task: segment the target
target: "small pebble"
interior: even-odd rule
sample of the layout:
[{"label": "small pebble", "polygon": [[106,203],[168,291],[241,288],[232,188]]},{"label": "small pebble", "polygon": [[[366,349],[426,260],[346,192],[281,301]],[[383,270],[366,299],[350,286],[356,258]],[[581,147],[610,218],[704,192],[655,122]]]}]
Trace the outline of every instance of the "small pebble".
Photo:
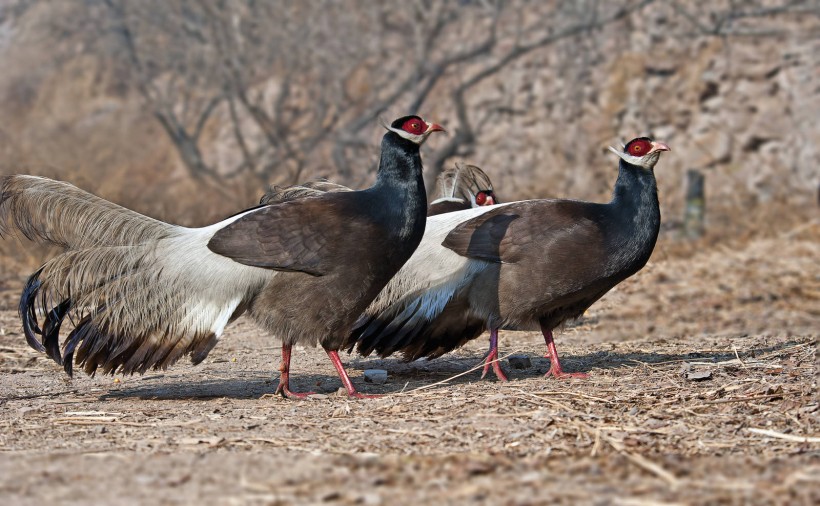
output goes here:
[{"label": "small pebble", "polygon": [[698,369],[700,370],[693,369],[693,364],[686,362],[681,365],[681,372],[687,380],[692,381],[703,381],[711,379],[713,373],[709,370]]},{"label": "small pebble", "polygon": [[369,369],[364,371],[364,380],[367,382],[377,384],[382,384],[386,383],[388,376],[387,371],[382,369]]},{"label": "small pebble", "polygon": [[711,379],[712,375],[712,372],[707,370],[688,372],[685,379],[692,381],[702,381]]},{"label": "small pebble", "polygon": [[511,355],[508,359],[510,367],[514,369],[529,369],[532,365],[531,361],[529,356],[525,354],[514,354],[516,355]]},{"label": "small pebble", "polygon": [[40,411],[40,407],[35,407],[27,406],[18,409],[18,413],[21,417],[25,417],[30,413],[36,413]]}]

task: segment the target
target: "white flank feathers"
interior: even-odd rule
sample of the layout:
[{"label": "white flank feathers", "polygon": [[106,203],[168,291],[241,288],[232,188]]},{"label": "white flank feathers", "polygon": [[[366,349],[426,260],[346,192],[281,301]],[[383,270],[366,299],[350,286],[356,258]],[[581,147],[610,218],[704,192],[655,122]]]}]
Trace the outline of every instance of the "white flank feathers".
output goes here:
[{"label": "white flank feathers", "polygon": [[459,289],[466,285],[470,278],[491,264],[486,261],[466,258],[443,246],[442,243],[453,228],[466,221],[488,212],[510,204],[506,203],[493,206],[485,206],[428,217],[424,235],[419,246],[410,258],[366,310],[365,314],[378,314],[403,299],[407,299],[402,314],[411,314],[421,307],[420,315],[430,319],[436,316]]}]

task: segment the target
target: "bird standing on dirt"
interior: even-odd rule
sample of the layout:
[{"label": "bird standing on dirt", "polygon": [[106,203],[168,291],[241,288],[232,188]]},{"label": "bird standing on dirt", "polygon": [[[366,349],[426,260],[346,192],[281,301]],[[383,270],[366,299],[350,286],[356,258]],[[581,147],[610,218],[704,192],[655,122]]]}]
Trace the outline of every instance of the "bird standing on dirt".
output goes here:
[{"label": "bird standing on dirt", "polygon": [[546,374],[559,378],[587,376],[581,373],[567,373],[562,370],[551,331],[566,320],[576,318],[613,287],[645,266],[653,250],[661,223],[654,168],[662,151],[670,150],[668,146],[644,137],[631,140],[622,151],[609,148],[621,158],[612,201],[604,204],[567,200],[528,200],[455,212],[429,218],[423,240],[416,252],[368,308],[356,326],[351,342],[364,356],[374,352],[384,357],[399,352],[408,360],[438,357],[479,336],[487,328],[490,332],[490,352],[485,359],[484,374],[492,367],[499,381],[507,379],[498,362],[497,339],[498,329],[525,330],[540,329],[544,336],[552,369]]},{"label": "bird standing on dirt", "polygon": [[[438,177],[434,192],[435,198],[428,206],[427,211],[428,217],[451,212],[496,204],[500,202],[494,192],[492,183],[486,173],[475,165],[457,165],[442,172]],[[351,191],[348,187],[323,180],[318,180],[290,186],[282,187],[274,185],[262,196],[260,203],[269,203],[282,202],[328,192]],[[494,352],[492,346],[488,354]]]},{"label": "bird standing on dirt", "polygon": [[[366,190],[332,193],[250,209],[213,225],[201,228],[186,228],[155,220],[94,196],[66,183],[21,174],[0,180],[0,235],[14,227],[28,238],[63,246],[67,251],[43,264],[26,282],[19,308],[28,345],[45,353],[72,375],[73,361],[88,373],[143,373],[150,368],[165,368],[187,353],[195,365],[207,356],[228,323],[247,311],[262,326],[283,341],[279,392],[288,397],[305,397],[289,389],[291,347],[297,342],[324,346],[350,396],[360,397],[342,366],[337,351],[351,331],[351,325],[417,247],[425,228],[426,200],[419,147],[431,133],[444,130],[414,115],[394,120],[384,138],[376,183]],[[74,325],[60,351],[59,335],[63,323]],[[37,312],[46,315],[41,325]]]},{"label": "bird standing on dirt", "polygon": [[[486,173],[475,165],[463,165],[456,164],[453,168],[447,169],[438,176],[434,194],[436,198],[428,205],[427,212],[428,217],[451,212],[496,204],[500,202],[494,192],[492,183]],[[351,191],[348,187],[323,180],[318,180],[290,186],[282,187],[274,185],[262,197],[260,203],[264,204],[288,201],[328,192]],[[492,342],[488,354],[497,353],[497,347],[493,349]]]}]

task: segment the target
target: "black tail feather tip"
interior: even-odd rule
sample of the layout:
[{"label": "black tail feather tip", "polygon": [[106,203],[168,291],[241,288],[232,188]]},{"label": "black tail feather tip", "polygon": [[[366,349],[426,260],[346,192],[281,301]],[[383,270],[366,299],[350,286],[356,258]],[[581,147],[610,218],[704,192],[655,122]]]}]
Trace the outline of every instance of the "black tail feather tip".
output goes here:
[{"label": "black tail feather tip", "polygon": [[46,348],[35,335],[42,335],[42,331],[37,320],[36,309],[36,300],[38,292],[42,284],[37,277],[41,271],[38,270],[28,279],[22,293],[19,306],[19,314],[21,318],[25,337],[29,346],[40,352],[46,353]]},{"label": "black tail feather tip", "polygon": [[55,361],[59,366],[63,365],[59,344],[59,334],[62,323],[71,306],[71,299],[66,299],[50,311],[47,316],[43,326],[43,342],[47,355]]}]

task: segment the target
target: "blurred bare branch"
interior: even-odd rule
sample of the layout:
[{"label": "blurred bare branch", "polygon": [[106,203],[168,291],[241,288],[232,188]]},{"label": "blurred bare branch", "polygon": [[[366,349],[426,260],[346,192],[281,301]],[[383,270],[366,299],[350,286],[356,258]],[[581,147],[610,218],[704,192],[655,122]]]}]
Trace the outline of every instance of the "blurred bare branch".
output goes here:
[{"label": "blurred bare branch", "polygon": [[[519,89],[533,84],[509,71],[536,54],[560,59],[563,71],[579,82],[589,80],[590,70],[602,57],[597,38],[607,26],[622,23],[623,31],[642,30],[649,11],[675,17],[674,30],[699,37],[781,35],[776,21],[780,15],[818,15],[817,3],[808,0],[691,2],[643,0],[581,1],[486,0],[387,2],[318,0],[310,3],[203,0],[146,1],[97,0],[107,14],[96,27],[79,20],[77,28],[114,36],[131,81],[175,147],[189,175],[230,192],[232,188],[295,183],[307,176],[331,176],[345,183],[363,182],[375,165],[374,120],[384,114],[421,113],[451,116],[431,118],[445,123],[452,135],[425,157],[429,183],[452,158],[471,155],[488,126],[526,111],[515,101]],[[584,114],[584,88],[579,86],[564,92],[561,113],[571,117]],[[495,93],[486,92],[488,82],[498,87]]]},{"label": "blurred bare branch", "polygon": [[[729,7],[724,9],[715,9],[711,3],[698,3],[693,6],[691,2],[682,2],[675,0],[670,3],[674,10],[692,25],[696,30],[693,35],[725,36],[738,37],[746,36],[755,37],[775,37],[784,35],[788,32],[782,28],[738,26],[737,22],[744,20],[759,18],[767,18],[771,19],[784,14],[820,14],[820,5],[810,0],[788,0],[778,5],[765,5],[761,2],[731,2]],[[696,15],[689,10],[694,7]],[[709,16],[701,15],[705,11]]]}]

